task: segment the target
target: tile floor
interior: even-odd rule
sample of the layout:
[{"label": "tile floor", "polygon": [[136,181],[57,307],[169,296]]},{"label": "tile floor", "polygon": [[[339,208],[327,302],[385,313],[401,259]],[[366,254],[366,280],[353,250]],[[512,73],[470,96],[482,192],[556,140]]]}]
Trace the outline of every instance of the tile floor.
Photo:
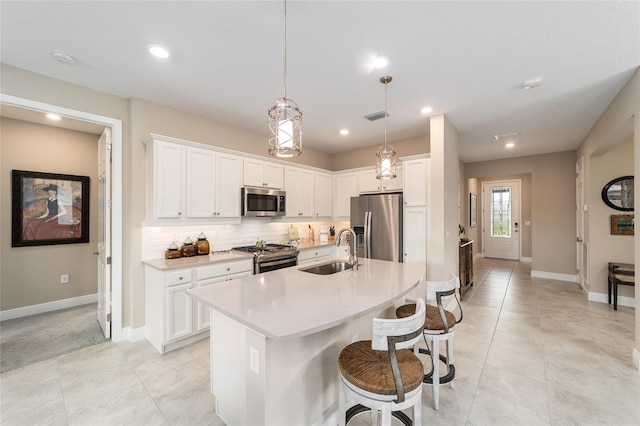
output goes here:
[{"label": "tile floor", "polygon": [[[463,297],[464,321],[457,326],[455,346],[456,381],[454,390],[444,385],[440,392],[440,410],[434,411],[431,388],[425,387],[423,395],[423,424],[428,425],[592,425],[640,425],[640,375],[630,360],[634,341],[634,309],[621,307],[616,311],[604,304],[588,302],[575,283],[530,278],[530,264],[481,258],[475,264],[475,285]],[[147,342],[105,343],[5,373],[0,375],[0,422],[3,426],[24,425],[223,425],[213,412],[214,398],[209,392],[208,344],[206,340],[162,356]],[[352,420],[353,425],[366,424],[366,416]]]}]

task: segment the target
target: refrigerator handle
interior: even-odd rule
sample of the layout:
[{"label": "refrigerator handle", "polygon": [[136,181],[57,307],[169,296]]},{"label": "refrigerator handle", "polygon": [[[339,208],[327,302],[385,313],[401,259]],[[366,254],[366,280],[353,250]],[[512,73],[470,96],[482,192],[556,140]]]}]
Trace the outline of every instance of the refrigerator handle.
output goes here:
[{"label": "refrigerator handle", "polygon": [[368,211],[370,212],[367,212],[368,218],[366,222],[366,226],[365,230],[366,234],[365,245],[366,249],[365,250],[365,257],[370,259],[372,255],[371,250],[371,232],[372,216],[372,212]]},{"label": "refrigerator handle", "polygon": [[364,258],[368,258],[368,216],[369,212],[365,210],[364,217],[364,229],[363,236],[364,254]]}]

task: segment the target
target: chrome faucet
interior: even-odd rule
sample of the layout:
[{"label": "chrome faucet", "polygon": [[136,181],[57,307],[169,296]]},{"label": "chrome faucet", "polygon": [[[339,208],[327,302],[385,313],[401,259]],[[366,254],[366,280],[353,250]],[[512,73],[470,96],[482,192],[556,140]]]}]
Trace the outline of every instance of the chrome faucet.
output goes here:
[{"label": "chrome faucet", "polygon": [[349,238],[349,244],[350,248],[349,255],[349,262],[355,270],[358,270],[358,262],[356,250],[356,234],[352,228],[342,228],[338,233],[336,239],[336,246],[341,246],[341,238],[343,233],[347,232],[351,233],[351,238]]}]

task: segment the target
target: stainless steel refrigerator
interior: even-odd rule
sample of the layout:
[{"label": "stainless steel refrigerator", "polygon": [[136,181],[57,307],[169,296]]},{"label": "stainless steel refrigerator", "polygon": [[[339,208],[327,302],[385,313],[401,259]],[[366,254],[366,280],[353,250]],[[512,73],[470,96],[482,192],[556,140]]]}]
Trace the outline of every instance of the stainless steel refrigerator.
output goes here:
[{"label": "stainless steel refrigerator", "polygon": [[350,218],[351,228],[356,232],[356,247],[358,257],[386,260],[399,262],[403,262],[403,205],[402,194],[372,194],[355,197],[351,197],[350,210]]}]

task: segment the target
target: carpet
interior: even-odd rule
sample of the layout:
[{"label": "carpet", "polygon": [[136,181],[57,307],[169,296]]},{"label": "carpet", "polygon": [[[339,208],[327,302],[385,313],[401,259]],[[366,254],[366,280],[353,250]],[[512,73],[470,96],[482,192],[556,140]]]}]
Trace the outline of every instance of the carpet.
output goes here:
[{"label": "carpet", "polygon": [[85,305],[0,322],[0,373],[2,373],[34,363],[52,358],[110,340],[105,339],[97,319],[97,303]]}]

